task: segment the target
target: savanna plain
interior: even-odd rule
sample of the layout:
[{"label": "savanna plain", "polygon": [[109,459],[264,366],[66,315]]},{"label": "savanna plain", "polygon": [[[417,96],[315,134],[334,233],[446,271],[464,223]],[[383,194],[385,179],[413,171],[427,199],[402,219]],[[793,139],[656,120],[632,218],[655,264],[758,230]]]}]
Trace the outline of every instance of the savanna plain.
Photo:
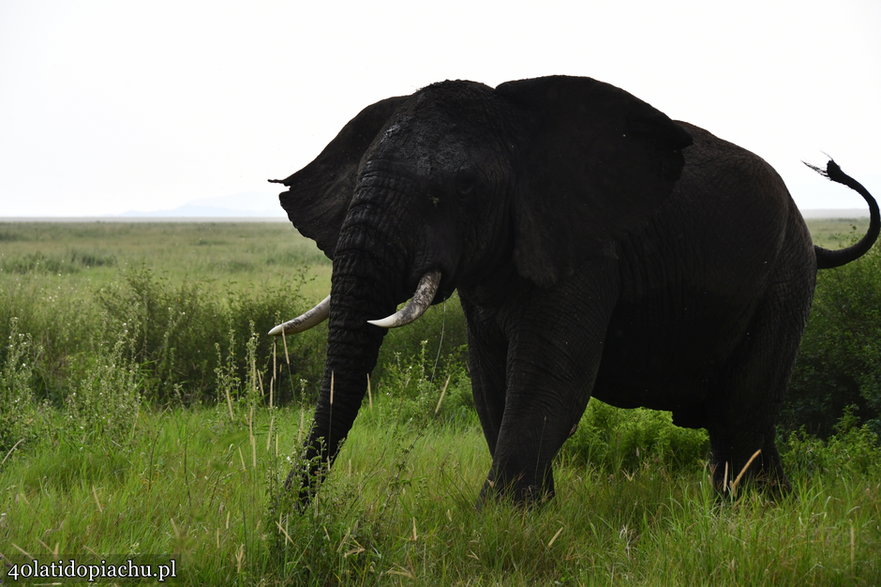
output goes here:
[{"label": "savanna plain", "polygon": [[[358,420],[320,494],[303,513],[294,508],[281,485],[308,429],[323,365],[326,327],[276,341],[265,334],[273,325],[308,308],[328,292],[331,265],[312,244],[283,223],[18,223],[0,223],[0,558],[7,569],[31,561],[175,561],[176,582],[184,584],[667,585],[873,585],[881,580],[881,250],[846,267],[821,273],[813,309],[778,434],[794,493],[774,501],[744,486],[734,499],[716,497],[709,481],[706,432],[675,427],[668,413],[617,409],[594,400],[556,461],[557,497],[541,507],[523,510],[505,503],[474,504],[491,460],[471,402],[462,313],[455,298],[435,307],[418,323],[389,333]],[[811,221],[814,239],[829,247],[844,246],[862,235],[866,220]]]}]

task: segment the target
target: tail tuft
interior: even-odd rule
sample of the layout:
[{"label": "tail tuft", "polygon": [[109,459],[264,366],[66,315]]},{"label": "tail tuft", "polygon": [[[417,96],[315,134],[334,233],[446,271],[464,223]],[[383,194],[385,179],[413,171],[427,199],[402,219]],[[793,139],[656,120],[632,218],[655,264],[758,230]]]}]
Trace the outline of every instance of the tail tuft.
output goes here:
[{"label": "tail tuft", "polygon": [[840,167],[834,160],[830,158],[825,169],[815,166],[803,161],[805,165],[819,174],[833,181],[850,187],[854,180],[845,174]]}]

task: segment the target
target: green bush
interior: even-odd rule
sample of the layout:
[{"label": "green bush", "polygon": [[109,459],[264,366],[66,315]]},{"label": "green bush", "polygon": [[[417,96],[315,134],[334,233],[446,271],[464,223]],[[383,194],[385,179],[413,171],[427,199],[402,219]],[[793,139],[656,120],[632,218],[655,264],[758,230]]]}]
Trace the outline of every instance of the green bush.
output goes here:
[{"label": "green bush", "polygon": [[17,318],[10,319],[5,355],[0,372],[0,462],[2,462],[13,448],[21,445],[38,436],[42,429],[40,410],[32,392],[34,365],[38,358],[39,348],[34,343],[30,334],[20,332]]},{"label": "green bush", "polygon": [[[120,341],[125,341],[126,360],[141,367],[142,389],[146,399],[157,404],[215,401],[214,385],[221,355],[226,361],[236,346],[233,361],[237,374],[244,381],[250,368],[245,346],[260,325],[255,344],[256,369],[267,395],[272,382],[275,404],[301,395],[304,388],[311,392],[322,378],[327,329],[316,329],[286,340],[287,353],[281,340],[263,335],[262,330],[282,320],[281,310],[303,311],[307,307],[298,294],[304,278],[293,279],[291,285],[266,287],[245,292],[234,290],[222,295],[202,283],[169,279],[142,265],[124,270],[119,278],[89,294],[72,288],[70,281],[47,281],[29,275],[6,279],[0,292],[0,337],[7,340],[22,333],[40,350],[28,364],[29,385],[36,401],[47,399],[60,408],[75,389],[78,365],[101,356]],[[1,345],[0,365],[16,360],[9,345]],[[278,368],[273,380],[272,363]]]},{"label": "green bush", "polygon": [[866,424],[860,424],[854,412],[853,406],[849,406],[833,428],[833,433],[824,440],[808,434],[803,429],[789,433],[781,444],[781,454],[788,468],[792,469],[790,475],[807,477],[819,474],[833,473],[840,476],[859,476],[881,471],[881,446],[878,435]]},{"label": "green bush", "polygon": [[73,379],[75,383],[71,392],[66,398],[64,414],[67,420],[67,429],[63,435],[64,441],[80,446],[97,443],[107,443],[114,447],[125,446],[133,431],[142,402],[142,385],[144,378],[139,367],[128,359],[125,347],[127,340],[122,340],[111,348],[101,348],[98,353],[79,358]]},{"label": "green bush", "polygon": [[[260,290],[249,296],[231,291],[226,297],[208,293],[206,289],[194,283],[173,284],[168,279],[156,276],[146,267],[127,271],[124,282],[103,289],[98,297],[106,317],[108,331],[131,340],[132,360],[139,364],[149,365],[150,377],[147,387],[150,397],[158,402],[181,401],[186,403],[215,400],[216,371],[224,357],[229,357],[238,341],[246,341],[255,336],[256,354],[260,358],[257,367],[262,381],[269,382],[272,377],[273,340],[253,332],[255,324],[273,324],[280,321],[279,308],[290,307],[290,298],[297,299],[301,282],[296,282],[289,288]],[[284,390],[286,382],[296,373],[298,379],[319,381],[323,362],[323,345],[312,332],[287,339],[287,357],[291,359],[292,370],[278,370],[276,381],[278,390]],[[242,353],[234,361],[236,370],[243,381],[250,366]]]},{"label": "green bush", "polygon": [[687,429],[673,425],[671,413],[640,408],[630,409],[619,409],[592,398],[574,434],[564,445],[562,452],[563,457],[609,472],[624,470],[633,471],[646,464],[655,465],[672,470],[697,466],[706,461],[709,448],[708,436],[704,430]]},{"label": "green bush", "polygon": [[[103,339],[101,313],[91,299],[84,299],[69,282],[56,281],[49,284],[26,275],[0,280],[0,339],[7,340],[17,333],[28,336],[37,352],[29,365],[31,381],[30,385],[36,401],[50,400],[54,405],[60,405],[69,390],[69,371],[73,354],[94,350],[97,342]],[[7,362],[12,348],[4,344],[0,348],[0,364]]]},{"label": "green bush", "polygon": [[859,421],[868,423],[876,432],[881,433],[881,249],[876,246],[866,256],[844,267],[819,272],[813,306],[783,412],[782,429],[792,431],[803,427],[808,433],[826,436],[832,433],[835,424],[843,415],[847,406],[856,406]]}]

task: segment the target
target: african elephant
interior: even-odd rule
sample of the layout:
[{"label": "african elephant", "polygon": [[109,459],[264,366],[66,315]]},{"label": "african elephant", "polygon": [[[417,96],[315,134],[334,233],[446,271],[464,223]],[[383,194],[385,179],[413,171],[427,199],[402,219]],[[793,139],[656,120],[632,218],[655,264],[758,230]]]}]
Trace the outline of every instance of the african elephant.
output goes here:
[{"label": "african elephant", "polygon": [[[326,473],[357,415],[386,328],[407,323],[457,290],[467,320],[470,370],[476,406],[493,461],[480,497],[503,495],[528,504],[553,496],[552,461],[593,395],[614,406],[670,410],[677,425],[708,429],[715,485],[720,489],[760,451],[748,469],[749,478],[782,490],[789,487],[774,440],[776,421],[812,299],[817,269],[840,266],[862,256],[879,236],[879,208],[870,194],[831,160],[823,174],[858,191],[871,207],[869,232],[854,246],[832,252],[814,245],[804,222],[780,176],[761,158],[686,122],[677,122],[623,90],[589,78],[554,76],[503,83],[495,89],[475,82],[448,81],[368,106],[346,125],[313,162],[284,180],[280,201],[294,226],[333,260],[331,296],[303,316],[273,328],[272,334],[301,331],[329,317],[327,358],[323,384],[302,461],[288,476],[288,485],[305,504]],[[415,291],[408,306],[394,312]]]}]

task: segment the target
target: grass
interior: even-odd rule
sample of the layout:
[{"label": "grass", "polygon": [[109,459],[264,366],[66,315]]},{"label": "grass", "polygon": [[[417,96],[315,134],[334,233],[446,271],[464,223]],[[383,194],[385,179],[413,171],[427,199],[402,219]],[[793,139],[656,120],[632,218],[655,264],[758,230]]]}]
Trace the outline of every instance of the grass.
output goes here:
[{"label": "grass", "polygon": [[[309,418],[298,408],[253,410],[237,405],[231,418],[226,407],[140,412],[116,448],[71,442],[60,436],[45,439],[0,470],[0,554],[18,562],[28,555],[161,555],[174,558],[183,584],[259,583],[280,584],[376,583],[457,584],[684,584],[872,584],[881,579],[881,506],[877,447],[863,446],[876,460],[868,468],[856,467],[842,453],[816,470],[789,458],[797,496],[773,504],[752,493],[735,502],[719,504],[710,489],[706,471],[699,465],[674,471],[662,460],[645,460],[637,469],[612,471],[584,465],[564,454],[558,463],[558,498],[542,508],[525,511],[493,502],[476,511],[475,496],[490,463],[477,423],[423,427],[394,419],[394,410],[377,402],[372,410],[388,410],[358,423],[317,501],[302,515],[276,508],[280,480]],[[829,445],[816,443],[811,450],[830,453]]]},{"label": "grass", "polygon": [[70,280],[94,287],[117,281],[121,269],[145,265],[175,281],[192,280],[217,291],[246,291],[258,286],[284,285],[304,267],[309,267],[308,279],[309,286],[303,293],[323,298],[329,285],[330,262],[311,242],[301,237],[286,223],[227,223],[223,222],[185,223],[142,222],[136,223],[101,222],[81,223],[24,222],[20,223],[0,223],[0,275],[24,274],[45,284]]},{"label": "grass", "polygon": [[[113,346],[122,332],[131,339],[134,357],[154,374],[149,393],[153,400],[194,402],[213,398],[212,383],[214,372],[227,357],[237,355],[254,330],[258,335],[261,377],[269,378],[270,343],[264,333],[276,324],[308,309],[329,292],[330,262],[314,246],[285,223],[0,223],[0,341],[9,337],[12,318],[35,339],[37,395],[56,401],[70,393],[71,369],[77,355],[94,355],[98,346]],[[427,331],[444,339],[437,349],[442,356],[458,353],[465,341],[464,322],[456,301],[432,308],[419,329],[400,329],[386,338],[381,365],[388,364],[395,354],[412,355]],[[278,386],[286,397],[315,394],[322,374],[326,331],[321,327],[286,341],[294,368]],[[112,263],[82,263],[82,259],[113,259]],[[239,376],[244,377],[243,360],[235,358]]]},{"label": "grass", "polygon": [[868,217],[849,219],[844,218],[828,219],[808,219],[807,223],[813,239],[815,243],[828,248],[836,248],[846,246],[866,233],[869,222]]},{"label": "grass", "polygon": [[[178,581],[184,584],[646,584],[763,584],[870,585],[881,581],[881,450],[876,436],[849,412],[825,441],[799,432],[783,436],[780,448],[796,492],[774,504],[747,489],[736,502],[720,501],[711,490],[706,467],[706,433],[673,427],[668,413],[617,409],[594,401],[556,462],[557,499],[541,507],[523,511],[503,502],[474,506],[491,461],[470,399],[470,383],[462,361],[463,325],[457,303],[437,307],[418,326],[388,336],[370,396],[321,493],[305,512],[297,513],[280,487],[310,423],[311,401],[323,354],[322,336],[289,339],[290,366],[262,334],[276,319],[289,317],[326,294],[329,263],[284,224],[0,224],[0,557],[7,563],[62,555],[93,563],[107,556],[177,562]],[[827,247],[853,239],[845,223],[811,223]]]}]

